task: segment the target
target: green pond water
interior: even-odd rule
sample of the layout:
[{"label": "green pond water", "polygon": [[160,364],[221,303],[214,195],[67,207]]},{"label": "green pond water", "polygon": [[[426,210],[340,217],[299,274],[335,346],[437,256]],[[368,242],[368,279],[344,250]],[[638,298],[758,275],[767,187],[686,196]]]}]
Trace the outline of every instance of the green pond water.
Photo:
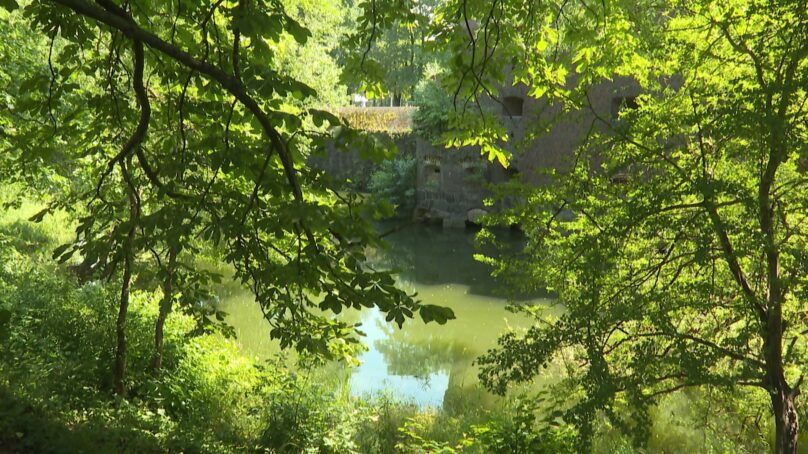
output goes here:
[{"label": "green pond water", "polygon": [[[480,388],[473,360],[494,345],[499,335],[509,329],[523,329],[530,324],[524,316],[507,311],[508,300],[503,297],[505,286],[489,276],[490,268],[472,259],[475,252],[473,231],[443,230],[439,227],[414,225],[402,229],[386,238],[390,248],[369,252],[374,263],[399,271],[399,284],[408,291],[415,291],[424,303],[446,306],[453,309],[457,318],[444,325],[425,324],[418,318],[407,321],[401,330],[393,323],[387,323],[377,310],[352,311],[341,315],[361,322],[367,351],[359,356],[361,365],[350,370],[348,381],[350,393],[356,396],[371,397],[384,393],[397,400],[412,402],[420,407],[448,407],[471,401],[476,405],[494,404],[497,399]],[[269,339],[269,329],[251,295],[247,291],[231,293],[222,299],[222,309],[229,314],[228,321],[235,329],[240,344],[245,351],[259,357],[268,357],[278,352],[278,346]],[[521,297],[519,303],[547,304],[548,300],[538,295]],[[502,232],[503,239],[518,247],[519,238],[510,232]]]}]

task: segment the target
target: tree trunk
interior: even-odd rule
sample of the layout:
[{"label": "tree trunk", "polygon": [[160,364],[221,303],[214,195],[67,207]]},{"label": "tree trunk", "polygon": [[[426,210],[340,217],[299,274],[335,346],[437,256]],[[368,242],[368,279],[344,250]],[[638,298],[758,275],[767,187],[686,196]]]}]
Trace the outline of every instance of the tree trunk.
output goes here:
[{"label": "tree trunk", "polygon": [[176,268],[177,246],[171,246],[169,253],[169,258],[167,268],[167,274],[163,286],[163,293],[164,293],[155,327],[155,354],[152,366],[156,375],[159,375],[162,367],[163,359],[163,335],[165,322],[172,309],[173,297],[173,289],[174,273]]},{"label": "tree trunk", "polygon": [[782,131],[772,125],[771,136],[771,145],[767,162],[758,187],[759,224],[763,235],[763,243],[766,259],[766,303],[765,326],[764,350],[766,371],[765,383],[770,395],[775,423],[775,454],[797,454],[798,418],[794,401],[799,393],[800,381],[793,388],[786,382],[783,349],[783,335],[785,328],[783,317],[783,307],[785,303],[786,288],[781,277],[779,245],[776,240],[776,225],[774,219],[775,201],[771,200],[779,166],[785,161],[787,154],[784,144]]},{"label": "tree trunk", "polygon": [[400,107],[401,105],[402,97],[401,93],[394,93],[392,96],[392,103],[391,105],[395,107]]},{"label": "tree trunk", "polygon": [[139,197],[132,183],[125,165],[121,162],[121,171],[129,186],[130,220],[131,224],[124,247],[123,254],[124,265],[119,310],[116,325],[116,334],[117,340],[113,378],[113,390],[119,397],[126,397],[126,387],[125,383],[126,373],[127,344],[125,331],[130,295],[133,255],[132,251],[140,210],[140,202]]},{"label": "tree trunk", "polygon": [[797,454],[797,446],[799,423],[795,404],[795,400],[797,393],[790,389],[787,384],[783,381],[776,391],[771,391],[771,396],[773,407],[775,422],[775,454]]},{"label": "tree trunk", "polygon": [[[792,388],[788,383],[785,377],[783,361],[782,340],[783,327],[782,314],[782,305],[774,302],[771,295],[779,296],[779,288],[776,284],[770,286],[770,307],[768,315],[767,334],[764,344],[766,371],[765,382],[771,398],[773,415],[775,420],[775,454],[797,454],[797,442],[799,425],[795,402],[799,392],[800,383],[799,382]],[[774,276],[779,276],[779,270],[773,266]]]},{"label": "tree trunk", "polygon": [[[769,286],[770,304],[766,329],[767,333],[764,345],[764,350],[766,370],[765,383],[771,398],[773,415],[775,420],[775,454],[797,454],[798,420],[795,404],[795,400],[799,393],[800,382],[792,389],[785,377],[783,361],[782,336],[783,331],[782,306],[776,299],[779,295],[779,287],[776,283]],[[779,271],[776,266],[772,266],[773,276],[779,277]]]},{"label": "tree trunk", "polygon": [[125,332],[126,320],[128,309],[130,292],[131,274],[131,259],[127,250],[125,260],[120,300],[119,311],[116,323],[116,331],[117,341],[113,381],[114,392],[119,396],[123,397],[126,393],[125,381],[126,373],[126,364],[127,346]]},{"label": "tree trunk", "polygon": [[[118,315],[116,323],[116,332],[117,340],[113,381],[113,386],[115,393],[119,396],[124,397],[126,393],[125,381],[126,373],[126,366],[127,346],[125,330],[129,303],[132,272],[132,256],[131,249],[135,231],[134,222],[127,239],[126,249],[124,252],[124,261],[123,278],[121,288],[120,302]],[[133,221],[137,218],[135,214]]]}]

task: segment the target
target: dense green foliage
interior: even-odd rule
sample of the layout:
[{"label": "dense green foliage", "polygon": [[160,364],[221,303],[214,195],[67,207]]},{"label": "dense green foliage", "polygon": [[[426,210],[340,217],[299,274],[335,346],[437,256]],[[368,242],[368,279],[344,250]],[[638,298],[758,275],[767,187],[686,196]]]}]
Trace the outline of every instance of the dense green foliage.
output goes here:
[{"label": "dense green foliage", "polygon": [[[395,287],[392,275],[363,268],[364,248],[378,241],[364,214],[371,211],[356,194],[339,194],[331,180],[305,166],[308,155],[333,141],[363,150],[364,155],[379,158],[385,154],[374,139],[355,132],[330,113],[309,107],[317,101],[317,91],[298,79],[302,66],[290,64],[299,53],[313,49],[326,59],[325,43],[335,43],[322,18],[341,21],[316,5],[293,5],[297,17],[316,22],[317,43],[306,47],[312,34],[277,2],[221,2],[187,5],[157,2],[135,6],[67,0],[31,2],[10,14],[3,11],[4,47],[15,51],[3,53],[3,79],[11,79],[5,68],[21,69],[4,91],[2,118],[5,173],[18,180],[49,182],[43,191],[51,203],[37,218],[60,207],[72,212],[77,221],[75,238],[53,251],[61,262],[80,256],[85,278],[122,276],[116,330],[115,389],[124,395],[127,366],[126,322],[132,283],[148,276],[165,294],[155,329],[155,369],[161,365],[164,320],[176,305],[195,310],[212,276],[193,268],[188,261],[202,247],[221,248],[224,260],[235,268],[235,279],[251,288],[280,345],[313,355],[350,359],[357,344],[356,329],[322,312],[338,313],[345,307],[378,307],[398,324],[422,310],[428,319],[443,323],[452,315],[423,305]],[[202,313],[197,317],[210,320],[213,314]],[[38,52],[38,64],[29,64]]]},{"label": "dense green foliage", "polygon": [[[418,84],[424,77],[428,64],[440,61],[440,54],[429,48],[432,15],[440,2],[436,0],[427,0],[417,2],[383,5],[374,1],[357,3],[358,16],[355,20],[353,32],[344,43],[348,51],[345,63],[345,75],[348,80],[358,85],[358,91],[364,92],[371,98],[390,96],[392,106],[400,106],[404,100],[412,100]],[[398,15],[389,14],[394,8],[398,10]]]},{"label": "dense green foliage", "polygon": [[367,190],[374,196],[387,201],[395,207],[396,214],[401,217],[411,217],[415,204],[415,185],[417,165],[416,159],[411,156],[405,156],[386,161],[371,175]]},{"label": "dense green foliage", "polygon": [[[805,35],[808,19],[800,2],[744,7],[743,2],[717,2],[667,10],[662,4],[639,15],[615,5],[593,17],[582,10],[567,26],[577,28],[607,14],[612,20],[602,28],[603,36],[577,35],[563,28],[565,57],[546,56],[547,74],[580,73],[578,84],[571,88],[563,77],[530,81],[532,86],[571,108],[595,111],[595,129],[576,155],[576,164],[552,187],[526,191],[521,198],[527,202],[506,215],[525,226],[532,240],[526,250],[504,266],[524,283],[554,289],[567,313],[521,336],[504,336],[500,350],[482,358],[484,378],[494,390],[540,373],[540,366],[569,350],[586,366],[570,373],[570,384],[582,398],[566,408],[566,417],[586,430],[594,415],[604,411],[617,424],[631,429],[640,444],[647,438],[648,408],[663,395],[688,386],[749,386],[771,396],[775,452],[796,452],[799,386],[806,371],[805,302],[805,236],[804,171],[798,163],[805,153],[805,84],[808,79]],[[586,95],[591,86],[612,75],[629,76],[643,89],[636,109],[623,112],[617,124],[601,117]],[[557,215],[564,209],[577,215],[573,221],[561,222]],[[614,184],[616,173],[624,183]]]},{"label": "dense green foliage", "polygon": [[[690,415],[704,418],[702,449],[796,454],[808,409],[800,395],[808,362],[808,198],[808,11],[800,0],[581,1],[482,0],[325,2],[316,0],[116,1],[106,0],[1,0],[0,11],[0,175],[3,190],[17,193],[4,207],[42,203],[38,210],[5,219],[0,229],[0,442],[10,451],[69,452],[629,452],[648,449],[698,450],[659,427],[695,431],[667,420],[662,404],[693,403]],[[361,347],[359,326],[335,315],[347,308],[374,308],[399,326],[414,316],[441,324],[455,317],[451,310],[422,303],[399,287],[391,273],[369,267],[367,253],[381,244],[370,219],[395,205],[403,216],[412,211],[416,161],[395,156],[389,140],[357,131],[356,124],[331,112],[347,103],[347,87],[420,104],[412,125],[423,138],[452,147],[473,147],[506,167],[519,152],[500,113],[501,89],[511,84],[523,90],[543,111],[524,118],[525,146],[558,123],[585,124],[586,134],[564,168],[548,169],[549,185],[527,186],[515,179],[497,188],[489,225],[520,225],[526,236],[526,248],[483,259],[522,292],[550,290],[561,309],[552,317],[540,307],[516,307],[536,321],[529,330],[504,332],[498,346],[477,360],[481,381],[496,394],[551,372],[561,379],[495,414],[423,412],[384,400],[370,403],[352,398],[331,369],[292,368],[280,359],[262,364],[240,352],[215,301],[220,276],[199,262],[204,257],[251,291],[280,348],[292,348],[304,360],[338,359],[350,364]],[[380,163],[363,195],[306,164],[331,146]],[[606,108],[594,98],[605,90],[617,97]],[[492,230],[481,231],[481,243],[498,243]]]},{"label": "dense green foliage", "polygon": [[419,83],[416,89],[414,100],[418,106],[418,110],[413,116],[413,130],[420,137],[433,143],[438,143],[449,126],[449,119],[453,109],[453,100],[442,82],[440,70],[426,72],[426,78]]},{"label": "dense green foliage", "polygon": [[[518,287],[552,289],[565,314],[554,318],[530,308],[538,324],[526,332],[505,334],[498,348],[481,358],[481,378],[493,391],[504,392],[511,383],[530,381],[552,363],[568,361],[566,391],[555,394],[562,418],[580,428],[579,449],[589,449],[600,416],[633,436],[638,446],[648,443],[651,410],[663,396],[685,388],[724,387],[771,400],[772,451],[794,454],[802,429],[797,421],[805,406],[798,397],[807,370],[806,293],[806,140],[808,65],[808,13],[802,1],[737,1],[631,2],[449,0],[436,9],[432,34],[436,46],[451,52],[444,79],[460,101],[450,119],[449,146],[478,146],[483,154],[506,165],[518,150],[509,145],[504,120],[493,108],[504,85],[524,86],[528,95],[548,107],[525,126],[530,141],[560,122],[585,123],[581,143],[565,168],[550,169],[552,184],[535,188],[514,183],[501,188],[500,196],[515,204],[491,222],[522,225],[529,239],[526,250],[493,264]],[[395,9],[396,2],[369,2],[385,17],[374,24],[406,19],[410,13]],[[597,97],[638,96],[629,104],[605,107]]]},{"label": "dense green foliage", "polygon": [[[378,307],[399,325],[419,311],[423,320],[445,323],[452,311],[421,304],[395,286],[392,275],[364,267],[366,246],[378,243],[367,214],[376,210],[355,194],[340,192],[330,179],[306,166],[308,156],[331,143],[362,150],[364,156],[380,160],[387,152],[375,138],[358,133],[336,116],[312,106],[339,105],[342,89],[336,81],[335,50],[345,18],[339,8],[315,2],[120,3],[69,1],[0,2],[0,104],[0,166],[4,197],[7,189],[46,204],[29,216],[36,223],[60,216],[59,238],[37,236],[38,228],[17,219],[3,235],[0,313],[0,332],[9,339],[2,346],[3,445],[17,451],[192,451],[363,452],[356,441],[366,406],[333,399],[334,390],[313,385],[281,363],[258,364],[238,353],[211,291],[220,277],[196,262],[205,253],[225,263],[237,282],[250,288],[281,347],[294,348],[304,357],[352,360],[359,345],[356,327],[332,316],[346,307]],[[317,58],[321,74],[311,72],[311,59]]]},{"label": "dense green foliage", "polygon": [[[265,442],[259,435],[271,427],[285,432],[321,430],[313,442],[327,439],[333,425],[315,421],[287,421],[281,430],[269,416],[269,402],[285,399],[292,402],[290,387],[296,386],[300,392],[318,397],[318,407],[329,400],[322,391],[289,374],[280,363],[260,367],[239,353],[234,342],[217,333],[200,333],[193,317],[173,313],[166,322],[166,355],[163,374],[157,377],[147,371],[152,354],[151,336],[161,294],[144,291],[134,291],[129,321],[131,373],[128,377],[130,400],[117,404],[109,399],[112,377],[109,365],[114,357],[115,314],[108,309],[117,303],[116,285],[94,282],[79,284],[74,277],[45,256],[31,255],[31,250],[42,252],[56,241],[41,227],[20,220],[2,225],[3,239],[14,235],[15,241],[4,241],[2,249],[3,268],[0,272],[0,301],[12,313],[1,351],[2,413],[0,435],[4,446],[14,451],[59,452],[156,452],[177,451],[218,452],[256,448]],[[337,404],[323,410],[335,417],[343,412]]]},{"label": "dense green foliage", "polygon": [[285,36],[276,46],[278,70],[304,83],[316,91],[316,97],[306,102],[311,105],[331,108],[348,104],[349,100],[347,87],[341,83],[341,71],[339,45],[349,31],[350,9],[342,2],[329,2],[310,0],[289,0],[282,2],[286,11],[311,32],[311,37],[303,44],[299,43],[291,36]]}]

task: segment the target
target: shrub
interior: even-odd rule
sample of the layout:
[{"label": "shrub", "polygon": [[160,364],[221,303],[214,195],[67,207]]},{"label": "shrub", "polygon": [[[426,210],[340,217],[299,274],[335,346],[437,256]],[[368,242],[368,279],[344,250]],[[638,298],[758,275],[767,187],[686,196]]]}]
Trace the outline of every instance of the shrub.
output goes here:
[{"label": "shrub", "polygon": [[267,423],[260,440],[262,447],[276,453],[299,453],[308,452],[325,454],[350,453],[361,452],[355,441],[355,436],[358,425],[364,414],[362,406],[351,406],[349,401],[339,400],[334,393],[317,384],[313,384],[297,375],[280,375],[263,397],[263,409]]},{"label": "shrub", "polygon": [[[540,411],[534,400],[515,400],[511,408],[505,408],[502,414],[489,414],[487,421],[481,424],[475,424],[449,417],[440,413],[426,414],[422,413],[409,418],[400,430],[404,439],[396,446],[400,452],[417,454],[430,453],[450,454],[462,453],[511,454],[553,453],[554,454],[575,453],[576,432],[570,426],[552,421],[540,421],[537,417]],[[455,427],[450,431],[455,437],[454,439],[438,436],[435,431],[453,423]]]},{"label": "shrub", "polygon": [[368,189],[373,196],[388,201],[396,207],[396,216],[405,217],[412,213],[415,206],[415,186],[417,163],[415,157],[399,157],[392,160],[384,161],[379,169],[371,175]]},{"label": "shrub", "polygon": [[413,125],[412,129],[416,134],[432,143],[438,142],[444,132],[448,130],[450,113],[453,108],[453,101],[451,95],[447,89],[441,85],[439,69],[432,69],[431,76],[423,79],[416,88],[414,100],[419,109],[413,115],[412,121]]},{"label": "shrub", "polygon": [[406,107],[379,107],[363,108],[351,107],[349,108],[341,108],[338,112],[346,121],[352,127],[363,131],[372,132],[379,132],[386,133],[390,135],[399,134],[405,134],[411,132],[412,128],[413,116],[415,109]]},{"label": "shrub", "polygon": [[541,411],[533,401],[527,400],[517,400],[511,411],[511,416],[507,418],[495,418],[485,424],[473,426],[472,432],[475,443],[483,447],[485,452],[506,454],[507,453],[555,453],[560,454],[567,453],[574,454],[576,450],[576,431],[570,426],[553,420],[547,421],[540,421],[536,415]]},{"label": "shrub", "polygon": [[133,291],[127,323],[129,397],[121,401],[112,397],[110,368],[113,362],[114,331],[118,290],[117,285],[94,282],[81,285],[71,275],[51,264],[37,262],[6,246],[0,253],[4,260],[0,272],[0,305],[10,313],[5,339],[0,346],[0,445],[10,452],[240,452],[244,451],[345,453],[360,452],[355,441],[357,426],[366,419],[366,407],[335,395],[324,386],[311,384],[303,374],[294,374],[278,361],[260,365],[240,352],[234,341],[218,333],[195,334],[196,321],[190,316],[173,312],[165,324],[166,353],[163,372],[158,378],[149,372],[154,328],[160,292]]}]

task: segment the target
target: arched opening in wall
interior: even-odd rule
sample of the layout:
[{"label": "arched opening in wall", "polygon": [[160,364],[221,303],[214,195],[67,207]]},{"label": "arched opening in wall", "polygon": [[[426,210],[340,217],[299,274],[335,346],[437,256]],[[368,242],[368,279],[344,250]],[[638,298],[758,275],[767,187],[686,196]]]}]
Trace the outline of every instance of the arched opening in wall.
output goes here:
[{"label": "arched opening in wall", "polygon": [[629,180],[629,174],[626,172],[618,172],[616,173],[610,177],[610,182],[613,184],[619,185],[626,184]]},{"label": "arched opening in wall", "polygon": [[520,97],[514,96],[507,96],[503,98],[502,107],[503,105],[503,114],[513,117],[520,117],[523,115],[524,99]]},{"label": "arched opening in wall", "polygon": [[618,120],[620,113],[625,110],[630,110],[637,109],[638,105],[636,96],[629,96],[627,97],[616,97],[612,98],[611,107],[611,116],[612,120]]},{"label": "arched opening in wall", "polygon": [[486,162],[478,158],[466,158],[461,161],[460,166],[463,170],[463,177],[466,182],[471,183],[478,183],[483,184],[486,180],[485,176]]},{"label": "arched opening in wall", "polygon": [[442,225],[443,219],[435,216],[435,214],[430,209],[426,208],[417,208],[414,212],[414,220],[421,223],[433,225]]},{"label": "arched opening in wall", "polygon": [[426,166],[424,170],[425,171],[424,180],[426,189],[431,190],[437,190],[440,186],[441,173],[441,169],[439,164],[432,164]]},{"label": "arched opening in wall", "polygon": [[479,232],[484,227],[480,224],[467,220],[465,222],[465,229],[468,231],[475,232]]}]

